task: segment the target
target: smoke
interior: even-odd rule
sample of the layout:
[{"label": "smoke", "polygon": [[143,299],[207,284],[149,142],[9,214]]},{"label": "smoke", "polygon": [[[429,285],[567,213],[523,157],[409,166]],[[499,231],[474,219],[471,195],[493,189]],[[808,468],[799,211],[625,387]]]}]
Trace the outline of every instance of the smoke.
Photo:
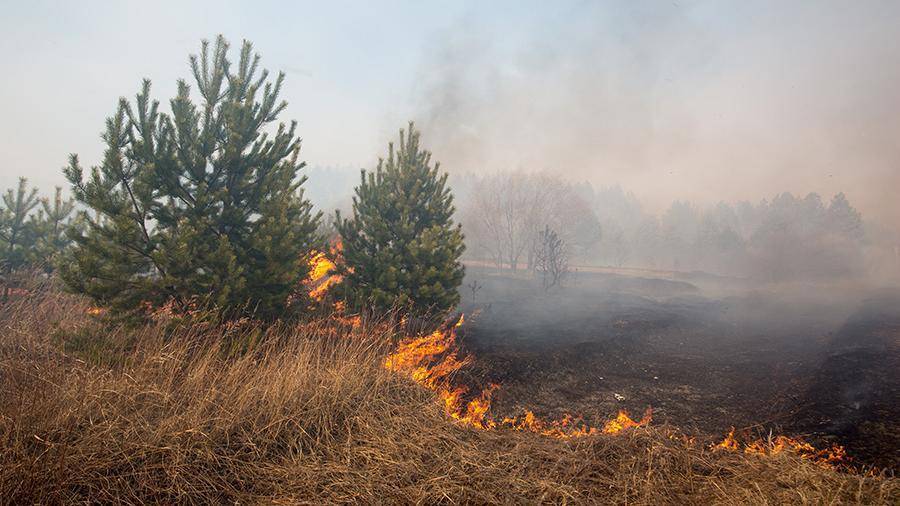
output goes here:
[{"label": "smoke", "polygon": [[755,201],[785,191],[830,195],[843,191],[865,215],[900,231],[900,199],[895,198],[900,182],[898,130],[900,126],[900,64],[895,27],[900,18],[900,4],[893,2],[832,2],[776,2],[576,3],[552,13],[544,9],[528,17],[499,21],[472,13],[447,32],[438,34],[418,77],[416,89],[417,120],[438,160],[449,170],[472,171],[507,169],[549,170],[602,185],[620,183],[658,211],[677,198],[709,203],[745,199]]}]

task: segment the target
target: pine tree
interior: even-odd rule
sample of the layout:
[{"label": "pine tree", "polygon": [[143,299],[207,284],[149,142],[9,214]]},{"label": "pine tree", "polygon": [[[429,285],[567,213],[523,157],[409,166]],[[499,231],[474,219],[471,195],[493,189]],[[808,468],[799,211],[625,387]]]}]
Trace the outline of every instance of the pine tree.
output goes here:
[{"label": "pine tree", "polygon": [[49,272],[59,260],[62,253],[70,242],[67,231],[72,224],[70,218],[74,209],[75,203],[73,198],[63,200],[61,187],[56,187],[53,202],[46,198],[41,199],[41,208],[36,219],[38,226],[38,236],[35,246],[35,260],[43,268]]},{"label": "pine tree", "polygon": [[300,139],[295,136],[296,122],[271,127],[287,104],[279,98],[285,74],[269,80],[249,42],[244,42],[236,68],[227,57],[228,44],[221,35],[212,47],[204,40],[199,56],[191,56],[190,64],[200,101],[194,103],[188,83],[180,80],[176,97],[170,101],[171,114],[160,112],[158,102],[150,99],[150,82],[146,80],[133,103],[122,98],[114,115],[108,119],[103,137],[106,147],[103,161],[86,176],[75,154],[65,170],[76,199],[92,211],[80,213],[85,230],[72,232],[75,247],[61,267],[62,278],[72,290],[90,295],[101,304],[121,312],[169,303],[185,308],[199,301],[233,315],[242,312],[266,319],[284,316],[290,293],[308,273],[307,257],[316,240],[315,231],[319,218],[301,192],[303,163],[298,161]]},{"label": "pine tree", "polygon": [[447,174],[440,174],[438,162],[431,166],[431,154],[419,148],[420,135],[411,122],[407,131],[400,130],[399,150],[389,143],[387,159],[380,159],[374,172],[362,171],[360,184],[355,191],[352,219],[342,219],[338,213],[336,226],[342,238],[344,263],[339,267],[344,277],[344,292],[348,303],[358,308],[365,307],[378,311],[395,308],[418,315],[437,314],[450,309],[459,302],[457,289],[463,280],[464,269],[459,260],[464,248],[460,226],[453,223],[453,197],[447,185]]},{"label": "pine tree", "polygon": [[38,228],[32,212],[40,203],[37,194],[37,188],[28,189],[27,178],[20,178],[18,186],[16,190],[9,189],[3,196],[3,208],[0,208],[0,272],[6,277],[13,271],[23,267],[29,262]]}]

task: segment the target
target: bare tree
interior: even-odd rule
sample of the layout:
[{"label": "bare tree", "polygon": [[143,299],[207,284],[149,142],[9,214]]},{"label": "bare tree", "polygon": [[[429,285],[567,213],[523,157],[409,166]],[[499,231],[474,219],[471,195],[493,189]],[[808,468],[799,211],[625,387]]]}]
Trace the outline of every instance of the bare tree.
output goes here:
[{"label": "bare tree", "polygon": [[483,286],[476,280],[473,279],[471,283],[467,284],[466,286],[471,293],[471,301],[473,305],[476,303],[476,296]]},{"label": "bare tree", "polygon": [[515,271],[525,262],[529,270],[535,270],[534,252],[537,247],[542,227],[549,224],[568,245],[586,250],[591,244],[599,239],[599,222],[587,203],[577,194],[572,185],[557,176],[546,173],[528,173],[519,171],[499,173],[477,179],[468,200],[463,203],[463,224],[471,251],[483,253],[500,268],[506,266]]},{"label": "bare tree", "polygon": [[549,290],[555,286],[559,286],[569,270],[567,249],[565,241],[553,230],[549,226],[545,226],[544,230],[538,234],[538,240],[534,249],[535,272],[541,276],[543,290]]}]

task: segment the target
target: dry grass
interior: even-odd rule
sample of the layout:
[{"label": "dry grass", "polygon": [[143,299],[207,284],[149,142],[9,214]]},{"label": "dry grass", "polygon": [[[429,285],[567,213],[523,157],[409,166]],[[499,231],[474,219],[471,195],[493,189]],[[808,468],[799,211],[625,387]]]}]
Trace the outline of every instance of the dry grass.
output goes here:
[{"label": "dry grass", "polygon": [[602,436],[563,441],[514,431],[475,431],[449,423],[428,392],[380,368],[387,340],[373,331],[335,337],[319,326],[269,330],[248,353],[230,357],[222,344],[241,341],[241,331],[230,336],[195,328],[182,329],[166,340],[162,326],[104,332],[83,315],[87,308],[82,300],[47,290],[33,290],[31,295],[0,310],[0,503],[142,502],[217,503],[233,502],[322,503],[617,503],[626,504],[709,503],[735,504],[834,503],[896,504],[900,498],[900,486],[894,478],[844,474],[827,470],[788,454],[767,458],[712,452],[665,437],[664,429],[635,430],[621,436]]}]

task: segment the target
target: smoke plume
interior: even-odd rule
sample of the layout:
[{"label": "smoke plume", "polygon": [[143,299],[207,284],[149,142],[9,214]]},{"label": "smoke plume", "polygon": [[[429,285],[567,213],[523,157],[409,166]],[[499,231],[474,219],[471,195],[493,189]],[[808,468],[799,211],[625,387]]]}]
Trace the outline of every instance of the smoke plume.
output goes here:
[{"label": "smoke plume", "polygon": [[706,202],[767,199],[780,192],[834,194],[843,190],[865,215],[898,230],[900,174],[898,132],[900,128],[900,60],[895,40],[900,4],[893,2],[833,2],[759,2],[593,3],[579,3],[553,13],[541,12],[503,24],[472,14],[447,33],[440,33],[417,80],[417,119],[436,155],[448,170],[476,171],[510,169],[551,170],[601,185],[620,183],[659,210],[676,198]]}]

